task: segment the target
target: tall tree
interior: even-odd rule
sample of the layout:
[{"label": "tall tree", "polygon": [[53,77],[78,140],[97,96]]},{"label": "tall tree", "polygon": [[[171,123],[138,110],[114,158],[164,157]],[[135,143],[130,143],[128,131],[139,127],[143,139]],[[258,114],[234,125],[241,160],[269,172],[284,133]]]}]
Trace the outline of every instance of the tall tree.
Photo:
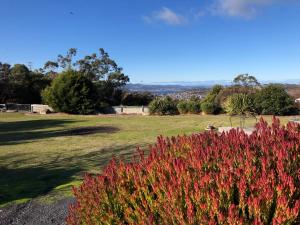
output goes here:
[{"label": "tall tree", "polygon": [[248,74],[242,74],[238,75],[238,76],[234,78],[233,83],[236,85],[242,86],[249,87],[259,86],[260,84],[256,78],[255,77]]},{"label": "tall tree", "polygon": [[0,62],[0,103],[5,103],[9,97],[11,88],[10,90],[9,78],[10,70],[11,66],[9,64],[3,63]]},{"label": "tall tree", "polygon": [[118,66],[116,62],[112,59],[110,57],[106,51],[101,47],[98,54],[94,53],[90,55],[87,55],[81,59],[76,60],[74,59],[77,54],[77,48],[70,48],[65,56],[59,54],[56,61],[50,61],[46,62],[44,66],[44,70],[48,70],[48,72],[52,72],[60,69],[65,70],[73,69],[80,72],[93,82],[102,81],[108,82],[115,87],[120,87],[124,85],[129,81],[129,77],[124,74],[122,68]]}]

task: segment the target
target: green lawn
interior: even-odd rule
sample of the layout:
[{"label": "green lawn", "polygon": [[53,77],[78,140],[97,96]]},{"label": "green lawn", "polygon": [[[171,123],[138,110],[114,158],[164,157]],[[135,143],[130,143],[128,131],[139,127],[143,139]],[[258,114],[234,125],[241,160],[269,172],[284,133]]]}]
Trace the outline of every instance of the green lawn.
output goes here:
[{"label": "green lawn", "polygon": [[[208,124],[212,124],[216,126],[230,126],[228,117],[224,115],[214,116],[201,116],[195,115],[158,117],[160,116],[90,116],[60,115],[56,114],[50,115],[25,115],[17,113],[0,113],[0,206],[14,202],[23,202],[33,198],[43,201],[51,201],[71,195],[71,186],[79,184],[85,172],[94,173],[99,173],[114,155],[123,157],[125,160],[129,160],[137,145],[147,149],[147,145],[153,143],[158,135],[171,136],[182,134],[189,134],[203,131]],[[248,119],[247,124],[252,126],[256,120]],[[287,122],[289,118],[283,117],[281,122]],[[234,119],[234,124],[238,125],[238,119]],[[97,127],[93,129],[86,129],[90,126]],[[268,121],[272,117],[266,117]]]}]

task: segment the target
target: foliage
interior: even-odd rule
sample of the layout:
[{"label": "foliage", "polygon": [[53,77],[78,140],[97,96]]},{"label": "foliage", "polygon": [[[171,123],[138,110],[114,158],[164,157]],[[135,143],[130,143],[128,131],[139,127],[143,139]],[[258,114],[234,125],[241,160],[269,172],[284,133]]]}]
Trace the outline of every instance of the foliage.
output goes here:
[{"label": "foliage", "polygon": [[[148,117],[138,116],[123,117],[91,116],[83,116],[59,114],[37,116],[20,113],[0,113],[0,141],[1,145],[0,158],[5,160],[1,160],[0,177],[0,208],[6,203],[19,202],[36,198],[43,203],[71,196],[71,186],[82,183],[82,173],[100,173],[111,159],[112,155],[122,156],[125,161],[130,161],[136,146],[146,147],[155,142],[157,134],[162,134],[166,136],[172,136],[180,134],[191,134],[205,129],[209,121],[216,126],[222,125],[229,118],[224,115],[213,116],[207,115],[200,117],[196,115],[161,117],[152,116]],[[100,132],[83,136],[75,134],[71,131],[90,126],[103,127]],[[281,121],[285,123],[289,121],[290,117],[280,117]],[[252,127],[254,120],[246,120],[247,125]],[[233,118],[234,127],[238,125],[238,118]],[[28,159],[28,155],[35,155],[34,162]],[[18,159],[11,157],[12,151],[18,155]],[[264,116],[266,120],[270,121],[271,116]]]},{"label": "foliage", "polygon": [[180,114],[185,114],[189,113],[188,105],[188,101],[184,100],[179,102],[178,101],[177,108]]},{"label": "foliage", "polygon": [[211,90],[206,96],[203,100],[201,104],[201,110],[206,113],[209,114],[214,114],[219,112],[220,110],[221,112],[221,107],[216,100],[217,97],[219,93],[223,90],[223,86],[219,85],[215,85]]},{"label": "foliage", "polygon": [[195,100],[191,99],[191,100],[180,101],[177,105],[178,110],[180,114],[188,114],[186,113],[195,114],[199,114],[201,111],[201,106],[200,101]]},{"label": "foliage", "polygon": [[259,91],[255,94],[255,100],[254,98],[255,106],[255,107],[260,114],[267,115],[265,114],[272,115],[286,115],[291,114],[293,113],[295,108],[294,106],[294,102],[292,97],[288,95],[284,88],[280,85],[275,84],[271,84],[264,87]]},{"label": "foliage", "polygon": [[53,80],[52,84],[43,91],[43,97],[44,101],[52,107],[59,112],[64,112],[74,114],[89,114],[95,111],[95,106],[97,98],[95,87],[91,81],[79,72],[72,70],[68,70],[60,74]]},{"label": "foliage", "polygon": [[169,97],[168,96],[166,97],[158,97],[151,101],[149,105],[149,109],[151,114],[158,115],[175,115],[179,113],[177,107],[177,102]]},{"label": "foliage", "polygon": [[123,69],[117,65],[117,64],[108,54],[104,49],[100,48],[98,54],[94,53],[90,55],[87,55],[82,58],[75,58],[77,54],[77,48],[70,48],[65,56],[59,54],[56,61],[50,61],[46,62],[42,71],[45,73],[55,77],[57,74],[56,70],[60,68],[63,70],[69,70],[71,69],[77,71],[83,75],[88,79],[94,83],[97,90],[98,99],[97,104],[100,105],[118,105],[121,103],[122,95],[121,87],[125,85],[129,82],[129,77],[123,73]]},{"label": "foliage", "polygon": [[70,48],[65,56],[59,54],[56,61],[47,61],[44,66],[43,70],[49,72],[55,72],[56,69],[61,68],[64,70],[70,70],[70,69],[78,71],[84,75],[92,81],[106,81],[112,83],[117,87],[125,85],[129,80],[128,76],[123,74],[123,69],[117,65],[117,63],[112,59],[110,57],[106,51],[102,48],[99,49],[99,53],[93,53],[84,57],[80,59],[75,59],[77,52],[77,48]]},{"label": "foliage", "polygon": [[201,104],[201,108],[202,112],[204,112],[206,114],[216,114],[220,109],[216,103],[212,102],[202,102]]},{"label": "foliage", "polygon": [[225,107],[226,112],[230,115],[245,115],[248,113],[254,112],[253,101],[253,100],[249,95],[245,94],[234,94],[228,98],[226,102]]},{"label": "foliage", "polygon": [[220,134],[209,132],[188,136],[183,136],[171,139],[159,137],[157,144],[150,148],[150,154],[146,157],[140,149],[139,155],[133,163],[126,164],[121,161],[114,160],[108,165],[103,174],[95,177],[87,175],[82,185],[74,190],[76,202],[70,206],[67,224],[71,225],[84,224],[300,224],[300,158],[299,154],[300,136],[300,125],[291,122],[285,127],[280,125],[279,120],[275,119],[270,127],[263,119],[257,126],[257,131],[249,136],[241,131],[233,130],[227,133]]},{"label": "foliage", "polygon": [[46,86],[50,84],[50,80],[49,77],[45,76],[37,71],[31,71],[29,68],[22,64],[16,64],[12,67],[8,64],[2,64],[0,61],[0,102],[5,103],[9,102],[16,103],[41,103],[41,92]]},{"label": "foliage", "polygon": [[227,100],[231,95],[238,94],[246,94],[250,96],[254,95],[258,90],[258,89],[254,87],[249,87],[241,86],[233,85],[235,86],[231,86],[223,88],[218,94],[215,99],[215,102],[219,105],[223,107]]},{"label": "foliage", "polygon": [[242,74],[238,75],[238,76],[234,78],[233,82],[235,85],[248,87],[250,86],[254,87],[252,86],[259,86],[260,84],[256,78],[255,77],[248,74]]},{"label": "foliage", "polygon": [[[244,128],[246,116],[251,116],[255,117],[255,111],[253,102],[253,98],[250,95],[242,93],[243,94],[234,94],[230,96],[229,97],[226,102],[225,105],[225,111],[231,116],[239,116],[240,118],[240,127]],[[231,122],[231,117],[230,120]]]},{"label": "foliage", "polygon": [[124,92],[122,96],[121,104],[127,106],[145,106],[149,105],[149,104],[154,98],[154,97],[151,93],[147,92]]}]

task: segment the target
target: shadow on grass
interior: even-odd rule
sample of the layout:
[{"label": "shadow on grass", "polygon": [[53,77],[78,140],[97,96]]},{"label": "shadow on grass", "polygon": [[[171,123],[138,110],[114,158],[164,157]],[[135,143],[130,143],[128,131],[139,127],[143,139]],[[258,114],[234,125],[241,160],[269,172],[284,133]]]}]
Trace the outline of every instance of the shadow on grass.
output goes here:
[{"label": "shadow on grass", "polygon": [[0,205],[12,201],[17,200],[34,198],[50,191],[54,188],[62,184],[67,183],[73,180],[72,176],[79,172],[81,168],[75,168],[77,167],[66,169],[68,168],[46,168],[42,166],[37,167],[12,169],[4,168],[0,168]]},{"label": "shadow on grass", "polygon": [[38,130],[43,129],[47,129],[52,127],[56,127],[63,126],[67,124],[77,122],[82,122],[77,120],[59,119],[44,119],[40,120],[38,119],[36,120],[17,121],[9,122],[1,122],[0,125],[0,133],[15,132],[22,132]]},{"label": "shadow on grass", "polygon": [[[59,137],[77,135],[89,135],[99,133],[113,133],[119,131],[119,128],[111,126],[99,126],[79,127],[67,129],[63,129],[64,126],[73,123],[81,122],[77,120],[55,120],[37,120],[25,121],[9,122],[5,122],[0,124],[0,145],[9,145],[27,142],[42,139],[55,137]],[[58,128],[54,130],[44,130],[47,129],[51,129]]]},{"label": "shadow on grass", "polygon": [[56,187],[76,180],[80,180],[84,174],[84,173],[89,172],[93,174],[97,174],[101,172],[103,168],[107,165],[114,156],[127,162],[131,161],[134,151],[135,153],[136,146],[132,145],[120,146],[102,149],[88,153],[63,157],[62,156],[53,158],[39,166],[12,169],[15,166],[28,163],[21,160],[14,160],[20,158],[20,155],[16,154],[11,154],[4,159],[2,157],[1,160],[5,160],[12,161],[9,167],[0,167],[0,205],[16,200],[35,198],[48,193]]}]

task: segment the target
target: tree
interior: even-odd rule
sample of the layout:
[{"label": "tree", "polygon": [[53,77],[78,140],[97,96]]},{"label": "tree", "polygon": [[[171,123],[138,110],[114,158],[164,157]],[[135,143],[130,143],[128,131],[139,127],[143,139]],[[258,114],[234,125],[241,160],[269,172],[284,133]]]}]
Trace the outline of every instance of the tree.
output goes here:
[{"label": "tree", "polygon": [[254,98],[255,107],[260,114],[267,115],[271,114],[272,115],[286,115],[291,114],[293,113],[295,109],[294,105],[294,101],[292,97],[288,95],[288,94],[285,90],[281,85],[273,84],[271,84],[264,87],[259,91],[255,94],[255,100]]},{"label": "tree", "polygon": [[49,80],[42,74],[36,71],[32,71],[26,66],[22,64],[16,64],[12,67],[8,64],[4,64],[0,63],[0,102],[7,103],[7,102],[18,103],[30,103],[28,104],[37,103],[41,103],[41,92],[46,86],[50,84],[50,80]]},{"label": "tree", "polygon": [[75,57],[77,54],[77,49],[71,47],[65,56],[59,55],[56,61],[49,61],[45,63],[43,70],[47,74],[53,77],[57,76],[57,70],[61,70],[63,71],[71,69],[79,72],[87,78],[94,83],[97,88],[98,97],[101,105],[111,105],[120,104],[121,100],[122,92],[121,87],[125,85],[129,82],[129,77],[123,73],[123,69],[117,65],[117,63],[112,59],[104,49],[100,48],[98,54],[94,53],[90,55],[86,55],[85,57],[76,60]]},{"label": "tree", "polygon": [[119,87],[125,85],[129,80],[128,76],[124,75],[122,68],[118,66],[116,62],[112,59],[110,57],[106,51],[102,48],[99,49],[99,54],[94,53],[90,55],[87,55],[81,59],[76,60],[74,59],[77,54],[77,48],[72,48],[68,50],[66,55],[64,56],[60,54],[56,61],[47,61],[45,64],[43,69],[46,70],[54,71],[60,68],[67,70],[72,69],[78,71],[94,82],[99,81],[106,81],[114,84],[114,86]]},{"label": "tree", "polygon": [[238,75],[238,76],[234,78],[233,82],[235,85],[249,87],[259,86],[260,84],[255,77],[248,74],[242,74]]},{"label": "tree", "polygon": [[9,97],[11,89],[10,87],[9,80],[10,68],[12,67],[9,64],[3,63],[0,62],[0,103],[5,103]]},{"label": "tree", "polygon": [[154,97],[151,93],[147,92],[124,92],[122,95],[121,103],[122,105],[131,106],[145,106],[149,105],[149,104],[154,98]]},{"label": "tree", "polygon": [[71,70],[67,70],[58,75],[53,81],[51,85],[44,90],[42,95],[44,102],[48,104],[52,107],[59,112],[64,112],[74,114],[89,114],[94,112],[96,108],[97,96],[94,84],[84,75],[77,71]]},{"label": "tree", "polygon": [[59,67],[59,64],[57,62],[47,61],[44,65],[44,67],[38,71],[42,72],[40,73],[43,73],[51,79],[53,80],[57,75],[59,73],[56,71]]}]

